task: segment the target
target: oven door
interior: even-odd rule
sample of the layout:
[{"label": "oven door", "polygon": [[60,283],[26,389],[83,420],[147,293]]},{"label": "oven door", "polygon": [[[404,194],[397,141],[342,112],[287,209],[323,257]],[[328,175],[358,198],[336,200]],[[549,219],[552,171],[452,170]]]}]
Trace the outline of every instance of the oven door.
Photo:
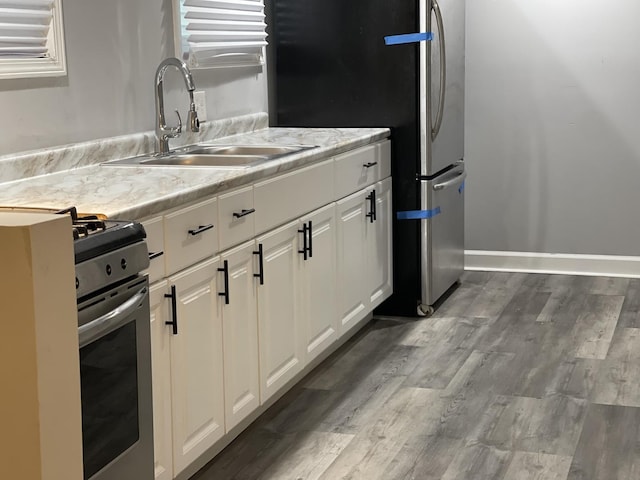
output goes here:
[{"label": "oven door", "polygon": [[153,450],[151,368],[148,277],[136,277],[97,295],[84,298],[78,306],[80,355],[84,479],[98,480],[153,479]]}]

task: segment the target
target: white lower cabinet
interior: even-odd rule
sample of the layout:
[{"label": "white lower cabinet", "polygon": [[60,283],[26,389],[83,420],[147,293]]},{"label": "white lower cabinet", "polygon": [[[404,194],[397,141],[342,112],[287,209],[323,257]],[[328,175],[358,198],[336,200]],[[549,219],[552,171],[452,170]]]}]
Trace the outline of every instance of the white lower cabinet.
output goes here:
[{"label": "white lower cabinet", "polygon": [[257,262],[255,243],[251,241],[222,254],[221,261],[226,271],[228,290],[228,303],[225,303],[225,297],[221,297],[219,303],[222,319],[224,354],[224,377],[225,423],[227,433],[260,405],[258,344],[257,297],[256,285],[259,280],[254,274],[254,266]]},{"label": "white lower cabinet", "polygon": [[299,265],[298,239],[301,235],[298,222],[294,221],[264,235],[257,239],[257,249],[262,248],[262,271],[264,280],[263,284],[258,286],[258,319],[260,354],[260,384],[261,404],[267,400],[302,369],[304,361],[304,336],[303,325],[299,318],[298,302],[300,284]]},{"label": "white lower cabinet", "polygon": [[306,362],[310,361],[331,345],[337,338],[339,320],[337,314],[336,285],[336,207],[334,203],[305,217],[298,224],[309,227],[308,240],[308,253],[306,261],[302,256],[300,282],[300,318],[304,323],[304,330]]},{"label": "white lower cabinet", "polygon": [[369,203],[367,199],[370,189],[365,189],[337,202],[337,278],[339,327],[342,332],[346,331],[367,314],[366,309],[368,305],[366,290],[366,286],[369,280],[363,275],[367,270],[367,224],[369,220],[367,216]]},{"label": "white lower cabinet", "polygon": [[336,235],[335,204],[333,203],[256,239],[258,248],[262,245],[262,263],[264,283],[258,286],[258,314],[260,357],[261,397],[262,404],[297,374],[305,365],[328,347],[337,339],[338,321],[336,306]]},{"label": "white lower cabinet", "polygon": [[174,476],[195,460],[224,435],[223,351],[222,340],[222,324],[218,304],[220,297],[223,273],[218,270],[221,264],[218,256],[169,278],[169,286],[175,286],[176,303],[177,309],[171,320],[177,321],[177,333],[171,336],[171,393],[173,418],[172,427]]},{"label": "white lower cabinet", "polygon": [[164,295],[167,293],[167,281],[160,281],[150,286],[150,318],[152,365],[153,404],[154,452],[154,468],[156,480],[173,480],[172,423],[171,382],[171,352],[170,348],[171,338],[167,333],[167,326],[164,321],[169,320],[169,305]]},{"label": "white lower cabinet", "polygon": [[392,220],[391,197],[391,179],[388,178],[337,202],[337,234],[338,242],[337,246],[338,272],[337,278],[338,296],[338,313],[342,332],[347,331],[392,293],[392,243],[391,236]]},{"label": "white lower cabinet", "polygon": [[[224,436],[279,392],[309,364],[392,293],[391,178],[381,179],[389,164],[388,142],[352,151],[336,158],[337,171],[332,160],[230,192],[147,221],[153,246],[159,252],[165,251],[167,261],[159,263],[154,279],[165,273],[172,275],[153,284],[150,289],[154,416],[155,480],[172,480],[217,443],[221,446],[230,436]],[[308,193],[301,204],[291,200],[291,190]],[[313,206],[320,208],[295,218]],[[223,248],[232,247],[219,254],[218,241]],[[345,198],[341,196],[368,185]],[[218,213],[223,222],[217,227]],[[274,224],[292,220],[281,226]]]},{"label": "white lower cabinet", "polygon": [[377,183],[374,188],[376,205],[375,214],[375,221],[367,224],[367,234],[366,238],[368,269],[367,279],[369,287],[368,291],[370,304],[369,310],[375,308],[391,295],[393,290],[392,265],[392,224],[391,177]]}]

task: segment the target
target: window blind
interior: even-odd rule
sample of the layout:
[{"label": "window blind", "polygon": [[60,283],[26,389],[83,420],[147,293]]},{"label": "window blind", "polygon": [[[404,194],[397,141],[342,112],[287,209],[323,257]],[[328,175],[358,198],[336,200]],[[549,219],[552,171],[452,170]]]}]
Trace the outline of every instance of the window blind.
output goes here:
[{"label": "window blind", "polygon": [[178,0],[180,4],[180,44],[183,58],[191,67],[253,65],[264,64],[263,48],[266,44],[266,26],[263,0]]},{"label": "window blind", "polygon": [[53,8],[54,0],[0,0],[0,58],[46,58],[50,56],[50,46],[49,35],[53,17]]}]

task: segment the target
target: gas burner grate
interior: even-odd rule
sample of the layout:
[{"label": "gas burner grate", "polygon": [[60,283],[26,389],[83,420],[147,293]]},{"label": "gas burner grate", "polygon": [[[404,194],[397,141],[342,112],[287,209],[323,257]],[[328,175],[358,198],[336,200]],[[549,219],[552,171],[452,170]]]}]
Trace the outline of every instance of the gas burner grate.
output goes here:
[{"label": "gas burner grate", "polygon": [[76,207],[74,206],[56,212],[56,214],[70,214],[72,221],[72,231],[74,240],[86,237],[94,233],[106,230],[107,226],[105,221],[101,220],[95,215],[78,216]]}]

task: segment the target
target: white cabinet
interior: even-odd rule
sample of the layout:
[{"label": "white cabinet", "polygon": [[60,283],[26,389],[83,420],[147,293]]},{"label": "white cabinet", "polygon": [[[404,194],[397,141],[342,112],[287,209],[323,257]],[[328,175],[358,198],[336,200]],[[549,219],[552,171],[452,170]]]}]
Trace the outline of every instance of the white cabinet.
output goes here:
[{"label": "white cabinet", "polygon": [[257,239],[257,249],[262,248],[263,253],[262,263],[264,283],[258,287],[258,314],[260,357],[260,382],[261,404],[266,401],[301,370],[304,362],[304,324],[299,321],[298,304],[300,283],[299,276],[299,264],[298,239],[301,235],[298,222],[294,221],[264,235]]},{"label": "white cabinet", "polygon": [[254,197],[256,208],[261,209],[255,220],[256,233],[261,234],[277,226],[301,216],[335,200],[334,179],[334,161],[331,159],[254,184]]},{"label": "white cabinet", "polygon": [[338,269],[338,308],[342,333],[348,330],[392,293],[391,240],[391,184],[390,178],[362,190],[344,199],[337,202],[338,214],[338,243],[337,247]]},{"label": "white cabinet", "polygon": [[148,274],[151,285],[165,277],[164,235],[163,222],[163,217],[157,217],[143,222],[147,236],[146,241],[149,253],[150,265],[146,272]]},{"label": "white cabinet", "polygon": [[233,435],[226,435],[270,399],[282,392],[284,387],[392,293],[390,148],[388,140],[351,151],[330,159],[245,186],[147,220],[150,250],[159,255],[148,272],[156,282],[151,288],[151,317],[154,407],[155,480],[172,480],[214,445],[221,446]]},{"label": "white cabinet", "polygon": [[338,309],[341,331],[346,331],[367,314],[366,288],[367,280],[363,278],[363,272],[367,272],[367,226],[370,201],[366,198],[370,194],[368,189],[358,192],[344,199],[337,202],[337,238],[337,265]]},{"label": "white cabinet", "polygon": [[218,220],[217,198],[213,198],[168,214],[164,216],[164,229],[165,265],[167,274],[172,274],[193,265],[197,262],[211,257],[217,252],[218,248],[217,218]]},{"label": "white cabinet", "polygon": [[225,303],[225,297],[221,297],[219,303],[222,319],[224,354],[224,377],[225,423],[227,433],[260,405],[258,350],[257,293],[256,284],[259,280],[254,274],[255,267],[258,263],[254,240],[220,255],[221,261],[227,277],[228,303]]},{"label": "white cabinet", "polygon": [[172,321],[177,321],[177,333],[171,336],[171,384],[173,453],[174,475],[180,472],[224,435],[223,351],[222,340],[222,321],[219,314],[219,294],[222,276],[219,258],[215,257],[169,278],[169,284],[175,288],[176,313],[172,315]]},{"label": "white cabinet", "polygon": [[153,284],[150,288],[150,318],[152,365],[153,404],[154,452],[154,468],[156,480],[173,480],[172,423],[171,398],[171,359],[170,342],[171,338],[167,333],[167,327],[165,323],[168,319],[168,304],[165,297],[167,290],[167,281],[163,281]]},{"label": "white cabinet", "polygon": [[[255,232],[254,219],[256,215],[256,210],[254,207],[253,186],[249,186],[223,194],[218,197],[219,244],[220,250],[224,250],[254,238]],[[261,213],[259,208],[257,213]]]},{"label": "white cabinet", "polygon": [[392,215],[391,192],[391,177],[383,181],[376,184],[373,190],[376,204],[375,213],[375,219],[373,223],[367,222],[367,233],[366,240],[367,250],[369,292],[370,310],[376,307],[391,295],[393,290],[392,275]]},{"label": "white cabinet", "polygon": [[309,229],[308,236],[308,253],[306,261],[302,255],[300,279],[300,319],[304,322],[305,352],[307,363],[331,345],[337,338],[339,320],[337,314],[336,285],[336,207],[334,203],[328,206],[318,210],[300,220],[299,225],[304,231],[304,224]]}]

